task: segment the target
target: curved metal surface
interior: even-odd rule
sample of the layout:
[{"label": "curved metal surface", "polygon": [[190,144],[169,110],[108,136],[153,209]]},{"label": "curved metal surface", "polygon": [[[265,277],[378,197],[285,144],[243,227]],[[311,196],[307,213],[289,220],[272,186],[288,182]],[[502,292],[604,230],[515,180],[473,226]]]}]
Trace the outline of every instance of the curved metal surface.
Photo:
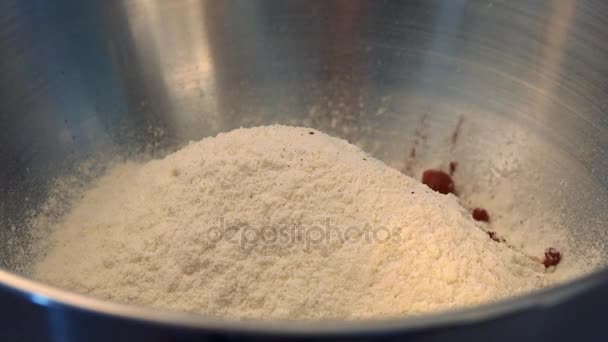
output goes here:
[{"label": "curved metal surface", "polygon": [[548,340],[567,341],[578,339],[603,341],[608,335],[604,330],[602,315],[606,309],[589,304],[595,301],[604,302],[608,296],[608,271],[603,271],[588,277],[580,282],[501,302],[472,309],[415,318],[371,321],[335,321],[313,322],[273,321],[235,321],[110,303],[55,289],[0,270],[0,280],[7,285],[0,285],[0,299],[10,310],[0,310],[0,317],[4,325],[0,335],[5,340],[105,341],[109,340],[122,341],[142,340],[153,341],[248,340],[256,339],[271,340],[337,340],[352,341],[401,340],[421,341],[434,340],[466,341],[488,339],[499,341],[528,340]]},{"label": "curved metal surface", "polygon": [[[78,162],[95,155],[128,151],[156,153],[234,127],[273,123],[304,124],[354,141],[389,163],[399,165],[422,114],[427,115],[432,132],[439,132],[428,144],[438,147],[460,117],[466,117],[468,139],[455,152],[460,160],[485,161],[479,166],[505,173],[504,155],[516,155],[517,163],[530,172],[515,180],[513,186],[537,195],[534,201],[554,201],[568,219],[581,248],[607,248],[608,131],[608,44],[608,4],[601,1],[496,1],[466,0],[442,1],[164,1],[160,0],[58,1],[11,0],[0,3],[0,125],[4,133],[0,138],[0,267],[18,272],[14,255],[28,252],[25,216],[45,200],[53,178],[73,171]],[[104,303],[49,288],[0,270],[0,335],[62,340],[146,338],[150,340],[198,340],[202,337],[232,339],[282,335],[373,339],[405,337],[422,340],[435,339],[465,340],[476,336],[497,339],[581,338],[584,330],[598,340],[606,337],[597,318],[608,310],[597,304],[608,299],[605,271],[552,290],[468,311],[403,320],[353,323],[229,322]],[[543,175],[543,182],[526,182],[531,173]]]}]

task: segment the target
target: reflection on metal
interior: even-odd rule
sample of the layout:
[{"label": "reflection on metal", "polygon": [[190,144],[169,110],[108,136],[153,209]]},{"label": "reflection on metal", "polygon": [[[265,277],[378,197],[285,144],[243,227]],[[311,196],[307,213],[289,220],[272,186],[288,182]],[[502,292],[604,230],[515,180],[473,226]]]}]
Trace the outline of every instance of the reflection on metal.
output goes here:
[{"label": "reflection on metal", "polygon": [[[218,109],[215,93],[217,94],[213,63],[211,59],[207,27],[206,7],[194,1],[165,6],[155,1],[145,1],[134,5],[127,7],[128,21],[131,36],[139,54],[140,64],[154,66],[159,70],[151,71],[156,77],[153,81],[165,89],[168,102],[166,109],[174,113],[172,124],[176,135],[183,137],[197,137],[197,132],[191,129],[203,125],[216,125]],[[143,106],[147,105],[144,99]]]},{"label": "reflection on metal", "polygon": [[44,306],[48,306],[51,305],[52,301],[47,297],[46,296],[35,293],[32,293],[30,296],[30,300],[34,303],[38,305]]},{"label": "reflection on metal", "polygon": [[[574,16],[576,9],[576,4],[574,0],[567,0],[556,2],[550,2],[549,10],[549,14],[544,24],[542,36],[541,36],[544,41],[538,52],[537,59],[537,73],[536,88],[542,90],[539,94],[535,102],[535,107],[531,110],[540,118],[550,118],[551,114],[546,112],[550,109],[551,95],[555,93],[556,82],[563,68],[562,61],[567,48],[568,41],[571,37]],[[572,107],[571,110],[576,111]]]}]

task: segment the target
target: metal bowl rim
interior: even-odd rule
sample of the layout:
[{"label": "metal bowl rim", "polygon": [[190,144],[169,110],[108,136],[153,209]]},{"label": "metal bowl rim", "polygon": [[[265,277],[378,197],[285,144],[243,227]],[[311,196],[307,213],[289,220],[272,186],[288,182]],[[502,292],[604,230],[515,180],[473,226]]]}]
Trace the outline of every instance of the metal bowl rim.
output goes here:
[{"label": "metal bowl rim", "polygon": [[470,325],[532,310],[549,308],[567,301],[577,296],[601,286],[608,284],[608,266],[580,278],[555,286],[491,303],[464,309],[411,317],[370,320],[360,320],[342,321],[334,320],[314,321],[264,320],[245,320],[225,319],[197,314],[178,312],[155,308],[116,303],[93,298],[54,287],[5,270],[0,269],[0,287],[21,297],[26,297],[34,305],[59,306],[116,318],[178,328],[213,331],[229,331],[233,333],[273,334],[282,335],[333,335],[366,334],[398,332],[410,332]]}]

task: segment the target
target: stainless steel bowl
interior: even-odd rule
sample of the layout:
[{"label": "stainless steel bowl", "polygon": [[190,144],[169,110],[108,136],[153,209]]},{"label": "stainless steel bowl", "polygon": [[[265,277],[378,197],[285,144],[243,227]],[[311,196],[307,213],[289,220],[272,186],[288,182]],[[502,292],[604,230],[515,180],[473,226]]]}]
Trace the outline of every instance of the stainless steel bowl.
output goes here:
[{"label": "stainless steel bowl", "polygon": [[[115,153],[162,153],[188,141],[242,126],[281,123],[312,126],[353,141],[391,165],[402,166],[422,117],[429,133],[424,159],[455,157],[472,171],[486,171],[499,178],[518,170],[509,180],[535,212],[537,202],[563,216],[581,250],[596,247],[607,257],[608,115],[608,3],[598,0],[528,1],[479,0],[413,1],[232,1],[160,0],[56,1],[4,0],[0,6],[0,189],[0,341],[20,338],[58,340],[159,340],[242,339],[254,337],[278,337],[367,339],[460,340],[475,338],[534,340],[542,338],[608,340],[608,330],[603,325],[608,299],[608,270],[603,270],[556,288],[473,309],[414,318],[357,322],[235,322],[101,302],[37,283],[20,274],[16,256],[28,254],[27,214],[46,200],[53,179],[72,173],[81,161]],[[458,148],[445,148],[453,129],[463,117],[463,130]]]}]

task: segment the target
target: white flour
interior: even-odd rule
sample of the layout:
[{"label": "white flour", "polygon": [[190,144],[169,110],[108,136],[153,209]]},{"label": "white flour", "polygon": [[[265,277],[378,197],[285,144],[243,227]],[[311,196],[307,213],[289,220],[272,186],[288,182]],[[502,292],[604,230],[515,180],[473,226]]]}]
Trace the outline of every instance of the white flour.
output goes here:
[{"label": "white flour", "polygon": [[371,157],[353,145],[311,129],[280,126],[269,126],[234,131],[193,143],[163,159],[141,164],[127,163],[114,167],[77,201],[72,210],[52,229],[50,251],[34,268],[34,277],[64,288],[111,300],[235,318],[285,318],[289,319],[358,318],[417,314],[478,304],[543,287],[554,281],[539,263],[490,239],[453,196],[433,192],[424,185]]}]

